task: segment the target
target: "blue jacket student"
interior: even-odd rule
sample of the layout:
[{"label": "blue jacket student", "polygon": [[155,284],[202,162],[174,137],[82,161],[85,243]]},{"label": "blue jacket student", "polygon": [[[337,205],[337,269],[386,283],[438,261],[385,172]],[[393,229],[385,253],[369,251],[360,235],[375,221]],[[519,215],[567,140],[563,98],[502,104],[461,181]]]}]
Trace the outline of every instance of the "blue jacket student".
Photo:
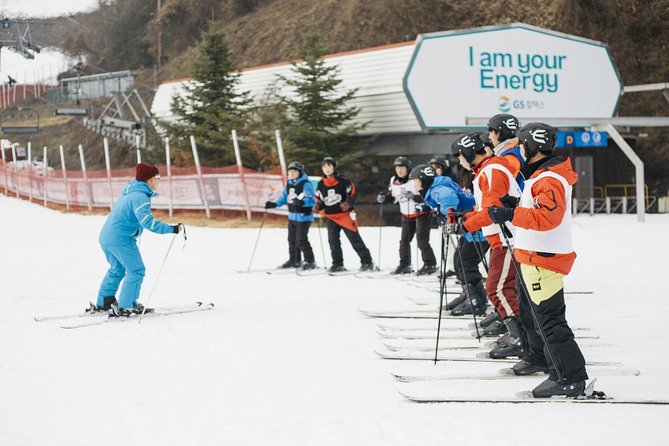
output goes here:
[{"label": "blue jacket student", "polygon": [[276,202],[276,206],[279,207],[288,204],[289,214],[288,218],[292,221],[303,222],[305,221],[314,222],[314,216],[312,210],[316,203],[315,198],[315,192],[312,184],[306,172],[302,171],[296,180],[289,179],[280,197]]},{"label": "blue jacket student", "polygon": [[151,198],[157,195],[156,191],[160,177],[156,166],[141,163],[136,166],[136,179],[130,181],[113,207],[100,233],[99,242],[110,267],[101,284],[97,299],[97,310],[108,310],[116,301],[115,297],[122,279],[123,283],[117,306],[122,309],[133,309],[142,308],[137,302],[145,272],[145,268],[137,244],[137,239],[145,229],[159,234],[178,233],[181,225],[170,225],[155,219],[150,211]]},{"label": "blue jacket student", "polygon": [[[475,204],[475,199],[469,191],[464,190],[454,181],[450,177],[444,176],[438,176],[430,166],[422,165],[413,169],[409,179],[419,179],[421,183],[421,194],[424,198],[425,205],[433,209],[438,211],[440,215],[445,215],[449,212],[448,209],[452,208],[456,211],[467,211],[473,209]],[[468,242],[475,240],[479,242],[485,240],[480,230],[473,234],[467,233],[464,236]]]},{"label": "blue jacket student", "polygon": [[[308,239],[308,232],[311,224],[314,220],[313,208],[316,203],[314,189],[304,169],[304,165],[297,161],[291,161],[288,166],[288,181],[280,198],[275,202],[269,201],[265,202],[265,209],[271,209],[288,204],[289,213],[288,228],[289,259],[278,268],[299,268],[307,270],[316,268],[313,250]],[[301,261],[304,256],[304,262]]]}]

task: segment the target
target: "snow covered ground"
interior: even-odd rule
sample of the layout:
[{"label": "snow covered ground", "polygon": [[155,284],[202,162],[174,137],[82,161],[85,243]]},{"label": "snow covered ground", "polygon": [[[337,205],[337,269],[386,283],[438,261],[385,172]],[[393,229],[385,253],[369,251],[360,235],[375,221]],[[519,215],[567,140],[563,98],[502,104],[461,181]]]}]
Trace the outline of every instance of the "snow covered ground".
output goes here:
[{"label": "snow covered ground", "polygon": [[[402,384],[392,379],[390,373],[478,373],[502,368],[502,364],[405,362],[378,359],[373,350],[382,348],[376,324],[383,321],[362,318],[356,308],[416,308],[406,296],[437,296],[394,279],[376,280],[345,277],[245,274],[234,272],[246,268],[258,229],[188,228],[188,244],[176,241],[150,304],[157,306],[207,300],[216,303],[215,311],[78,329],[62,330],[58,321],[35,323],[32,316],[73,312],[84,308],[94,296],[107,266],[96,242],[104,217],[63,214],[0,195],[3,234],[0,267],[0,445],[355,445],[568,444],[667,444],[669,411],[667,406],[415,404],[403,399],[397,391],[413,387],[441,389],[450,385],[468,394],[513,393],[526,384],[510,381]],[[598,386],[614,396],[669,399],[666,316],[667,234],[669,215],[648,215],[646,224],[636,224],[634,216],[577,217],[574,221],[575,242],[579,256],[566,291],[594,291],[593,295],[569,295],[567,316],[573,325],[589,327],[601,339],[582,343],[588,360],[617,361],[642,371],[639,377],[599,377]],[[254,268],[272,267],[286,260],[285,229],[263,229]],[[147,268],[143,300],[152,288],[171,237],[146,234],[140,243]],[[383,267],[395,266],[399,228],[383,228]],[[376,258],[379,228],[362,228],[362,235]],[[344,240],[347,267],[358,267],[357,258]],[[316,231],[310,235],[320,264],[322,257]]]}]

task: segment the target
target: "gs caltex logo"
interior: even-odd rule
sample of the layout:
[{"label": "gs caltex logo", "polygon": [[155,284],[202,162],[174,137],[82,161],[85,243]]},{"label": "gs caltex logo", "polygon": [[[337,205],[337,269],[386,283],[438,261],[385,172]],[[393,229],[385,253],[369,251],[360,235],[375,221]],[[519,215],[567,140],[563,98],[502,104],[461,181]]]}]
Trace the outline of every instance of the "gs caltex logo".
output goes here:
[{"label": "gs caltex logo", "polygon": [[538,100],[518,99],[512,99],[506,96],[500,96],[498,100],[498,109],[502,112],[508,112],[513,109],[514,110],[529,110],[544,109],[545,105],[543,101]]},{"label": "gs caltex logo", "polygon": [[507,112],[511,110],[511,105],[510,98],[506,96],[500,96],[498,102],[498,109],[503,112]]}]

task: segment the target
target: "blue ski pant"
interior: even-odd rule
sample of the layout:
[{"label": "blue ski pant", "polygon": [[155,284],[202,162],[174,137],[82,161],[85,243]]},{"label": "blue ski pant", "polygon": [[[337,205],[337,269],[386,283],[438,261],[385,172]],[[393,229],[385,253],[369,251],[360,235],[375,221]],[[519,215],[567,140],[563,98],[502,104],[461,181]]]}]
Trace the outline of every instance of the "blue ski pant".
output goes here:
[{"label": "blue ski pant", "polygon": [[110,267],[100,286],[97,301],[98,306],[104,305],[104,297],[116,296],[116,295],[122,280],[123,283],[118,301],[121,308],[132,308],[135,302],[138,300],[142,283],[145,275],[145,268],[138,247],[133,241],[132,243],[121,245],[109,245],[101,244],[101,247],[110,266]]}]

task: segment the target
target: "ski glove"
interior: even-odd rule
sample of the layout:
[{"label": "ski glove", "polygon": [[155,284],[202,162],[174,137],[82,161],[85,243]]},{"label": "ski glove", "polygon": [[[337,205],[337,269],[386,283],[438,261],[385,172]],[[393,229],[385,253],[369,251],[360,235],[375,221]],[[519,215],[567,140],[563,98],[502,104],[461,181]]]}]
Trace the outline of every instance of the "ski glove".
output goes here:
[{"label": "ski glove", "polygon": [[267,201],[265,204],[265,209],[270,209],[277,208],[277,204],[275,202]]},{"label": "ski glove", "polygon": [[319,212],[324,209],[324,205],[321,201],[317,201],[313,208],[315,212]]},{"label": "ski glove", "polygon": [[419,194],[414,194],[416,195],[412,195],[412,197],[411,197],[415,203],[424,203],[424,198]]},{"label": "ski glove", "polygon": [[515,210],[514,208],[509,208],[493,206],[488,209],[488,213],[493,222],[497,224],[501,224],[507,221],[511,221],[513,218]]},{"label": "ski glove", "polygon": [[519,203],[520,199],[517,197],[511,196],[507,194],[503,196],[500,199],[501,204],[506,208],[516,208]]},{"label": "ski glove", "polygon": [[339,205],[339,206],[342,211],[345,212],[349,211],[351,208],[351,204],[345,201]]},{"label": "ski glove", "polygon": [[175,234],[177,234],[182,231],[181,230],[183,226],[183,224],[181,223],[177,223],[177,224],[172,226],[172,232]]},{"label": "ski glove", "polygon": [[294,206],[298,207],[302,207],[304,203],[304,201],[299,199],[294,199],[291,204]]}]

